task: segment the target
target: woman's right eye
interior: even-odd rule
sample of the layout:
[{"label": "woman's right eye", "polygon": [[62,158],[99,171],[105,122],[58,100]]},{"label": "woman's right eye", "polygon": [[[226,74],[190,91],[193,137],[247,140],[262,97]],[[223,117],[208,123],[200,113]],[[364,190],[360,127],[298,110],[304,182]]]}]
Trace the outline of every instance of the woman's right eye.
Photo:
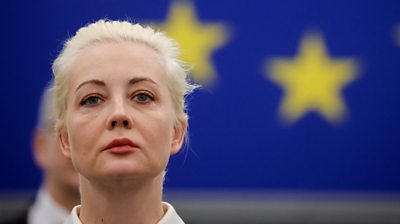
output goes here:
[{"label": "woman's right eye", "polygon": [[89,97],[85,97],[80,103],[80,105],[85,106],[94,106],[103,102],[104,102],[104,100],[97,96],[87,96]]}]

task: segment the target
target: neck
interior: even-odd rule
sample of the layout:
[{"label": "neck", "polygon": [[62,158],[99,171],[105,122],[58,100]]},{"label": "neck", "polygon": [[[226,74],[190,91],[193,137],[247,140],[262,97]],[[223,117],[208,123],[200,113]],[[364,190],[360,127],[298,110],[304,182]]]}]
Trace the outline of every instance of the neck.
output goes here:
[{"label": "neck", "polygon": [[83,177],[81,177],[81,193],[82,191],[81,202],[80,218],[83,223],[91,224],[94,223],[115,223],[126,224],[133,223],[137,224],[152,223],[157,223],[162,217],[164,213],[162,206],[162,189],[163,175],[159,175],[154,179],[142,180],[138,180],[133,183],[126,183],[119,181],[105,184],[89,181]]},{"label": "neck", "polygon": [[57,181],[51,181],[49,178],[44,180],[44,185],[46,189],[49,193],[53,200],[66,210],[68,214],[72,209],[73,207],[79,204],[80,199],[80,195],[79,190],[75,187],[66,186],[65,184],[57,184]]}]

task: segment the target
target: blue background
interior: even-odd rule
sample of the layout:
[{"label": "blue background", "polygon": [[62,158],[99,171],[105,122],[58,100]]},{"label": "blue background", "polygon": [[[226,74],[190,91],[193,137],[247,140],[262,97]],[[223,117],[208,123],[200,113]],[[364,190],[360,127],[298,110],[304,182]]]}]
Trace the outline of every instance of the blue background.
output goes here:
[{"label": "blue background", "polygon": [[[172,189],[272,189],[329,191],[334,190],[400,192],[400,46],[395,43],[394,30],[400,23],[400,2],[395,0],[389,1],[297,1],[293,0],[271,1],[221,1],[203,0],[193,2],[200,22],[221,22],[229,25],[230,39],[225,45],[215,51],[212,57],[219,80],[214,86],[198,91],[190,98],[190,133],[191,145],[188,150],[172,158],[168,171],[166,187]],[[101,18],[118,19],[131,18],[135,22],[165,21],[171,1],[135,1],[121,0],[81,1],[0,1],[0,48],[1,52],[0,81],[1,88],[0,133],[1,152],[0,163],[0,190],[34,189],[40,184],[40,172],[31,159],[30,137],[36,121],[38,101],[42,90],[51,78],[51,64],[66,38],[74,34],[79,27]],[[355,57],[363,64],[359,78],[345,88],[343,94],[350,116],[341,126],[333,125],[317,114],[311,113],[292,125],[282,125],[277,118],[277,111],[284,92],[281,88],[265,78],[262,64],[265,59],[273,57],[295,57],[303,33],[310,29],[318,29],[321,33],[331,57]]]}]

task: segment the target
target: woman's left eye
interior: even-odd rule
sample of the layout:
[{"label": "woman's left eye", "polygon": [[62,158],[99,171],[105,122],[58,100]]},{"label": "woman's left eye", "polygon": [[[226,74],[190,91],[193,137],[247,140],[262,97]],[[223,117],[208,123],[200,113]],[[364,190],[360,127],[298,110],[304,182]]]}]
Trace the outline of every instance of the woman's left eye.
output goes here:
[{"label": "woman's left eye", "polygon": [[144,92],[141,92],[139,93],[134,96],[134,100],[140,103],[147,103],[154,100],[154,97],[149,94]]}]

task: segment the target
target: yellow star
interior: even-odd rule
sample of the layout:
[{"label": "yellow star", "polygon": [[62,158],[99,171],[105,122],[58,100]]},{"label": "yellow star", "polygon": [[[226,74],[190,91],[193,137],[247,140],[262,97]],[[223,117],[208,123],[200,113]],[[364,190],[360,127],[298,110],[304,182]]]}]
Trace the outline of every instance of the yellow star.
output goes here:
[{"label": "yellow star", "polygon": [[304,35],[297,57],[293,59],[275,58],[267,61],[267,75],[272,81],[281,86],[285,92],[283,101],[280,106],[279,113],[286,122],[291,123],[295,122],[307,113],[313,111],[317,112],[329,121],[333,123],[337,123],[343,120],[346,110],[341,93],[342,88],[356,78],[357,69],[356,62],[350,59],[333,59],[329,57],[324,45],[323,38],[317,34]]},{"label": "yellow star", "polygon": [[188,62],[194,66],[192,70],[192,75],[195,80],[202,83],[211,83],[214,79],[216,72],[211,60],[211,53],[226,42],[228,37],[225,26],[216,23],[204,24],[198,21],[194,8],[189,2],[184,1],[180,1],[172,4],[167,21],[161,25],[161,29],[178,42],[182,51],[181,59],[186,62]]}]

